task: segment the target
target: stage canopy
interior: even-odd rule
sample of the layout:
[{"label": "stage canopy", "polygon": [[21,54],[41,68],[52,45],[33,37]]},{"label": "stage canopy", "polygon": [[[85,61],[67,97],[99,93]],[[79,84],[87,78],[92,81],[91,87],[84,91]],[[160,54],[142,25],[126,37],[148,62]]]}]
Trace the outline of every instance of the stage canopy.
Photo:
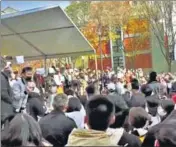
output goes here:
[{"label": "stage canopy", "polygon": [[58,57],[73,56],[90,54],[94,54],[94,50],[87,40],[66,14],[59,6],[55,7],[43,8],[29,10],[1,16],[1,36],[2,42],[1,51],[1,55],[6,55],[14,57],[17,56],[24,56],[26,60],[33,60],[45,58],[53,58]]}]

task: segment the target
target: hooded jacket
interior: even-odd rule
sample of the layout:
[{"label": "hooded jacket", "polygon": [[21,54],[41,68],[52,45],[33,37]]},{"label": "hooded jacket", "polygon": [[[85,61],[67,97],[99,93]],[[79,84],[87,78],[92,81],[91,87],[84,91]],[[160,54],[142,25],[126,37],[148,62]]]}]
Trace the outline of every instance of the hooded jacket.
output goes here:
[{"label": "hooded jacket", "polygon": [[108,129],[106,132],[102,131],[91,130],[81,129],[74,129],[70,135],[69,137],[67,146],[117,146],[123,134],[123,129]]}]

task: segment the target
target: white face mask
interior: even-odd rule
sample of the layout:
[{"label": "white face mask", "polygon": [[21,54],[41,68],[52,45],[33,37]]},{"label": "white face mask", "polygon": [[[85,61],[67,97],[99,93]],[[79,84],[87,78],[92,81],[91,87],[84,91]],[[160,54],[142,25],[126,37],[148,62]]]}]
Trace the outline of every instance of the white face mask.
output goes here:
[{"label": "white face mask", "polygon": [[57,92],[57,86],[52,86],[51,89],[51,93],[54,94]]},{"label": "white face mask", "polygon": [[15,79],[15,74],[13,72],[11,75],[12,80],[13,79]]},{"label": "white face mask", "polygon": [[40,94],[40,93],[39,89],[35,87],[33,91],[34,92]]},{"label": "white face mask", "polygon": [[166,115],[167,114],[164,109],[160,106],[159,106],[157,110],[158,114],[162,117]]}]

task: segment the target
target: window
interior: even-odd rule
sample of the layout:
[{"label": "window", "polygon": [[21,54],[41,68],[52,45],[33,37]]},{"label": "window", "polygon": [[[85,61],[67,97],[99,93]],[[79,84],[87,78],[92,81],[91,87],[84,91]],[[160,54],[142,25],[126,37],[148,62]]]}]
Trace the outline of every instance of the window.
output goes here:
[{"label": "window", "polygon": [[122,56],[117,56],[113,58],[115,70],[117,67],[123,67],[123,61],[124,63],[123,58]]},{"label": "window", "polygon": [[117,28],[116,33],[118,37],[116,38],[117,39],[112,42],[113,50],[115,52],[120,52],[120,50],[122,47],[121,33],[121,31],[122,30],[118,29]]}]

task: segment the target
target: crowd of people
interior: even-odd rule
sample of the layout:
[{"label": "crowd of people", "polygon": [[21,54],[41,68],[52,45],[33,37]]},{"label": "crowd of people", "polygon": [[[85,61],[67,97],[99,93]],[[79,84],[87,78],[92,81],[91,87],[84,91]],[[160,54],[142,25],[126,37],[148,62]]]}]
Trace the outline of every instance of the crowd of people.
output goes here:
[{"label": "crowd of people", "polygon": [[98,71],[87,69],[79,69],[59,68],[53,67],[49,68],[47,75],[41,75],[38,71],[34,71],[32,67],[24,67],[21,72],[12,70],[11,64],[7,64],[1,72],[1,145],[5,147],[8,146],[71,146],[111,146],[134,147],[176,147],[176,141],[176,75],[173,73],[162,73],[158,74],[153,71],[149,73],[144,73],[142,69],[130,70],[118,68],[116,72],[109,68],[104,71]]}]

